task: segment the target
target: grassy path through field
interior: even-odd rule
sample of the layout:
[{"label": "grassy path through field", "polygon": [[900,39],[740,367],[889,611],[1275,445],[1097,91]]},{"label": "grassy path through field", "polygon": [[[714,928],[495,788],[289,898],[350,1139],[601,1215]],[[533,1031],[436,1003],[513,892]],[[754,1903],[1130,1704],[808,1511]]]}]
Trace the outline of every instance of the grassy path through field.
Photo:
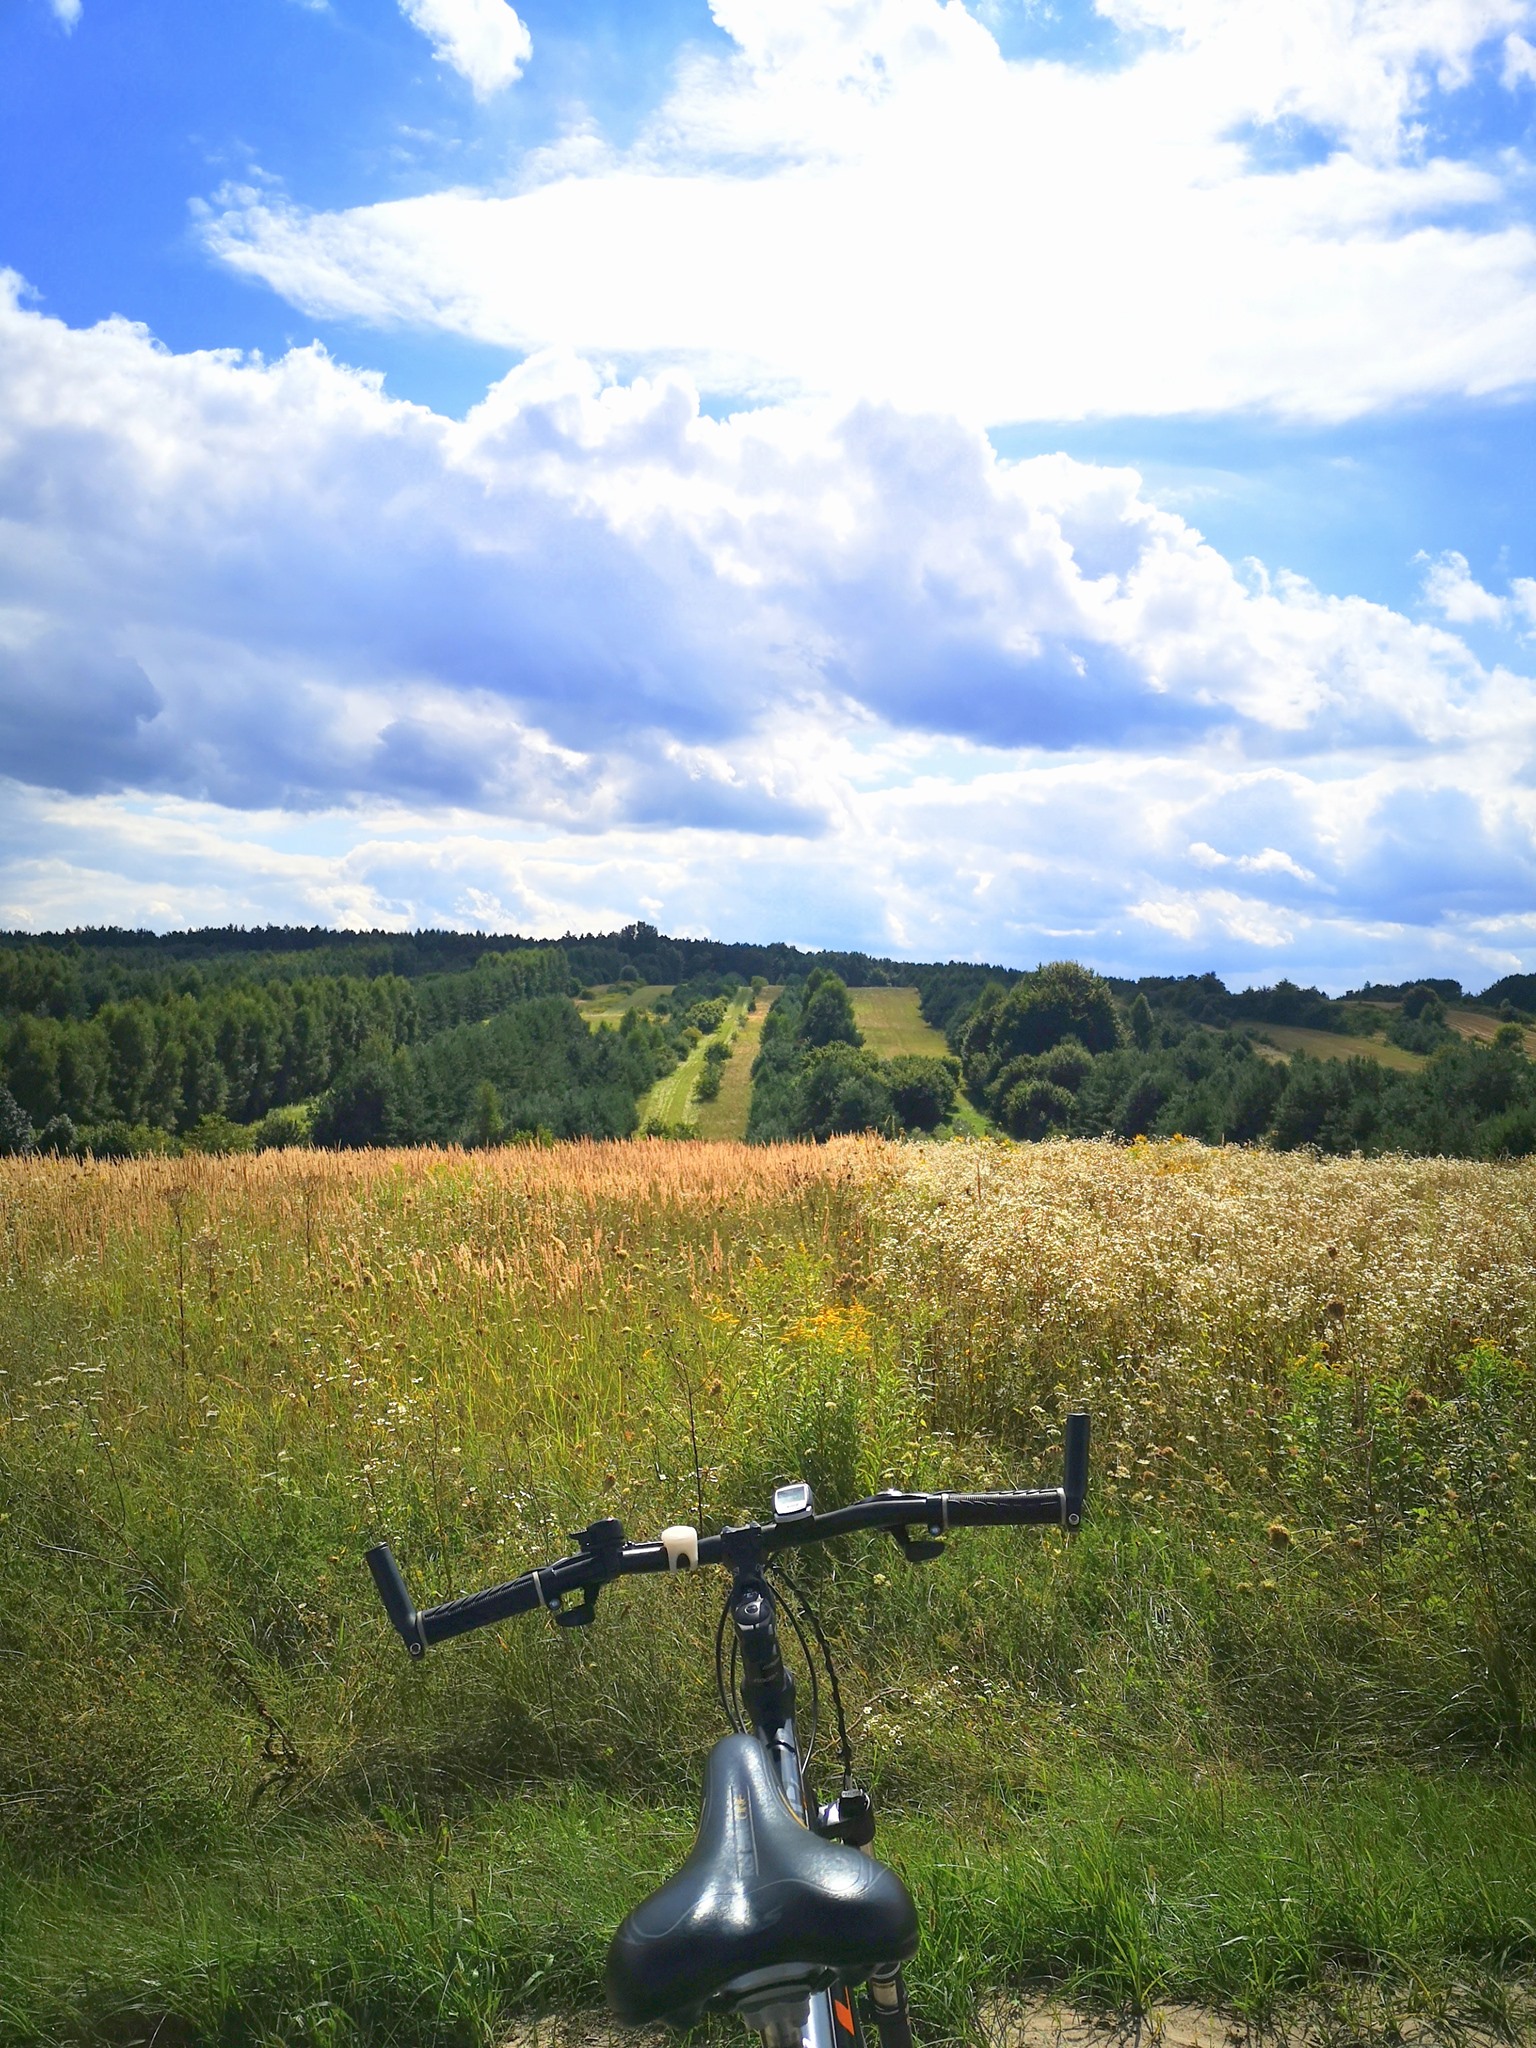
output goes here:
[{"label": "grassy path through field", "polygon": [[775,985],[760,990],[756,1010],[742,1018],[730,1059],[724,1066],[720,1095],[712,1102],[698,1103],[695,1120],[701,1137],[710,1140],[740,1140],[745,1137],[752,1095],[751,1067],[759,1049],[763,1025],[770,1008],[783,990]]},{"label": "grassy path through field", "polygon": [[912,1055],[943,1058],[949,1049],[943,1035],[921,1017],[919,992],[915,987],[851,988],[850,993],[855,1022],[864,1039],[866,1048],[883,1058]]},{"label": "grassy path through field", "polygon": [[701,1038],[677,1068],[654,1084],[639,1105],[640,1129],[651,1123],[675,1126],[689,1122],[694,1091],[703,1075],[707,1045],[716,1041],[729,1043],[744,1017],[750,992],[743,989],[733,1002],[719,1028],[707,1038]]}]

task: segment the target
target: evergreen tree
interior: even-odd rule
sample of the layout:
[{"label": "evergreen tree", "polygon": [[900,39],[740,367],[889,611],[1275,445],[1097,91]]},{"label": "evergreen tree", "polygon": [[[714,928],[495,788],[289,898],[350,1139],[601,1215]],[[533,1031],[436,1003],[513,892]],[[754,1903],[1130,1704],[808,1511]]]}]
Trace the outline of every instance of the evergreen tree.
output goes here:
[{"label": "evergreen tree", "polygon": [[34,1141],[34,1129],[30,1119],[5,1086],[0,1085],[0,1155],[11,1155],[31,1151]]}]

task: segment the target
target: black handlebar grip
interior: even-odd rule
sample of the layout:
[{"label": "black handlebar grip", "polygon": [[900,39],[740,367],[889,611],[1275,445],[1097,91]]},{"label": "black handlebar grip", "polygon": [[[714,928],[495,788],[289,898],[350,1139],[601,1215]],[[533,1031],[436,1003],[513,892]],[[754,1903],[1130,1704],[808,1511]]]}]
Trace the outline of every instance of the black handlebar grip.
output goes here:
[{"label": "black handlebar grip", "polygon": [[400,1635],[412,1657],[420,1658],[425,1650],[418,1614],[388,1543],[381,1543],[367,1550],[366,1559],[377,1590],[390,1620]]},{"label": "black handlebar grip", "polygon": [[1060,1489],[1023,1490],[972,1495],[946,1494],[934,1498],[941,1503],[944,1526],[1052,1526],[1061,1524],[1063,1509]]},{"label": "black handlebar grip", "polygon": [[536,1573],[432,1607],[417,1617],[417,1625],[424,1645],[431,1645],[534,1610],[549,1596],[568,1589],[559,1587],[556,1567],[541,1574]]},{"label": "black handlebar grip", "polygon": [[1088,1486],[1089,1465],[1090,1419],[1087,1412],[1074,1412],[1067,1416],[1065,1425],[1063,1486],[1065,1523],[1069,1527],[1076,1528],[1080,1521]]}]

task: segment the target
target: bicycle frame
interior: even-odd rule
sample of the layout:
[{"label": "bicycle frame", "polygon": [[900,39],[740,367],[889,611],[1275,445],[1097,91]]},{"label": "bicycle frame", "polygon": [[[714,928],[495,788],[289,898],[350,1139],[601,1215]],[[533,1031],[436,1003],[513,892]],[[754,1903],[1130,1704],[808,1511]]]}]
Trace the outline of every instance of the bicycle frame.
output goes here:
[{"label": "bicycle frame", "polygon": [[[795,1681],[785,1665],[779,1645],[774,1596],[763,1575],[760,1561],[745,1556],[733,1562],[734,1580],[728,1608],[743,1664],[740,1695],[750,1718],[749,1731],[764,1748],[775,1777],[796,1817],[809,1828],[816,1824],[817,1814],[805,1776],[795,1717]],[[840,1983],[811,1995],[808,2017],[801,2034],[800,2048],[863,2048],[863,2035],[853,1988]],[[881,2026],[882,2048],[911,2048],[910,2032],[905,2029],[905,1997],[896,1991],[904,2039]]]}]

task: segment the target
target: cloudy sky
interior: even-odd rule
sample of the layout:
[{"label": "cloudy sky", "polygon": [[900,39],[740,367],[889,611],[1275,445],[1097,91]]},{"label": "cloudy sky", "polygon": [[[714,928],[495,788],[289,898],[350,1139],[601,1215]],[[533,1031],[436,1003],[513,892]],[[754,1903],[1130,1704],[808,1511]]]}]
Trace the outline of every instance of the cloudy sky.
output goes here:
[{"label": "cloudy sky", "polygon": [[1073,954],[1107,968],[1352,983],[1437,970],[1477,986],[1536,959],[1536,11],[1527,0],[523,0],[0,0],[0,925],[297,921],[557,932],[647,918],[670,930],[1016,963]]}]

